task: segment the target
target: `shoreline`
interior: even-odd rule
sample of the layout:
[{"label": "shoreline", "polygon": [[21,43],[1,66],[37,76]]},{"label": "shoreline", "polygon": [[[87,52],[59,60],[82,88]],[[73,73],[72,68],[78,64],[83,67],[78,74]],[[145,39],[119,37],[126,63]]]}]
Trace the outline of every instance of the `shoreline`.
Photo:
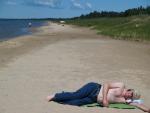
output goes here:
[{"label": "shoreline", "polygon": [[11,39],[0,41],[0,54],[1,52],[0,59],[0,68],[5,67],[7,66],[7,62],[8,63],[14,59],[15,59],[21,55],[25,54],[31,51],[33,50],[31,49],[36,49],[38,45],[39,46],[43,47],[42,46],[41,44],[40,46],[41,41],[44,42],[47,40],[45,38],[45,41],[40,38],[35,39],[37,38],[34,35],[41,29],[42,31],[42,28],[48,26],[49,22],[47,22],[47,25],[44,25],[32,28],[32,32],[31,34],[27,34],[11,38]]},{"label": "shoreline", "polygon": [[[0,20],[1,27],[0,30],[1,28],[0,32],[1,36],[0,34],[0,42],[1,42],[13,39],[14,38],[23,36],[30,35],[34,32],[35,32],[36,28],[43,26],[46,26],[47,25],[47,21],[37,20],[39,21],[31,20]],[[31,25],[28,24],[30,23]]]},{"label": "shoreline", "polygon": [[[15,60],[13,59],[17,59],[20,56],[31,52],[35,50],[35,51],[48,45],[54,43],[58,41],[69,39],[78,39],[78,37],[63,38],[57,36],[58,34],[60,35],[62,31],[61,31],[64,27],[64,25],[59,23],[54,23],[50,21],[46,21],[46,24],[44,25],[32,28],[31,32],[33,33],[29,34],[28,34],[20,36],[15,37],[8,40],[2,41],[0,41],[0,54],[1,52],[0,61],[0,69],[6,67],[9,62]],[[137,43],[142,45],[145,44],[150,44],[150,42],[148,41],[138,42],[140,41],[122,40],[116,39],[109,37],[111,36],[100,35],[96,33],[98,31],[89,28],[87,27],[83,27],[75,25],[71,25],[65,24],[65,28],[67,26],[68,32],[65,31],[67,33],[71,31],[69,30],[76,29],[81,29],[86,30],[91,34],[96,36],[94,38],[98,39],[96,38],[108,39],[113,40],[126,42],[133,43]],[[80,31],[80,34],[83,34],[82,31],[75,30],[74,32],[78,32]],[[56,27],[57,25],[61,27],[60,29]],[[50,31],[51,29],[52,31],[52,32]],[[72,34],[72,30],[71,32]],[[81,37],[80,39],[82,39]],[[87,37],[88,39],[88,36]]]},{"label": "shoreline", "polygon": [[[47,24],[43,26],[36,27],[32,29],[32,34],[30,34],[19,36],[16,37],[5,41],[1,41],[0,44],[0,69],[3,68],[7,67],[7,64],[12,61],[16,59],[22,55],[35,51],[48,45],[51,44],[55,43],[59,41],[63,41],[63,40],[76,38],[77,37],[72,37],[68,38],[64,37],[63,38],[56,36],[58,35],[62,36],[59,34],[63,33],[64,30],[68,29],[67,33],[71,31],[72,33],[71,29],[73,29],[73,27],[69,25],[64,25],[68,27],[65,29],[63,28],[65,27],[61,25],[63,24],[56,23],[50,22],[52,21],[47,21]],[[85,27],[84,29],[86,29]]]}]

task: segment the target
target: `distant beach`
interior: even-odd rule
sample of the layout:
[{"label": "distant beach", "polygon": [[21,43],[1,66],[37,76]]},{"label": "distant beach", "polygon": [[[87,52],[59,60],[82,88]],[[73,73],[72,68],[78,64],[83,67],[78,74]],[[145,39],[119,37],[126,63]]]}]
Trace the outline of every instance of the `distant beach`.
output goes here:
[{"label": "distant beach", "polygon": [[8,19],[1,19],[0,22],[0,41],[3,41],[11,39],[18,36],[27,35],[32,33],[33,32],[33,28],[34,28],[48,24],[46,23],[48,22],[41,20],[32,20],[28,19],[24,20],[20,20],[16,19],[18,20]]}]

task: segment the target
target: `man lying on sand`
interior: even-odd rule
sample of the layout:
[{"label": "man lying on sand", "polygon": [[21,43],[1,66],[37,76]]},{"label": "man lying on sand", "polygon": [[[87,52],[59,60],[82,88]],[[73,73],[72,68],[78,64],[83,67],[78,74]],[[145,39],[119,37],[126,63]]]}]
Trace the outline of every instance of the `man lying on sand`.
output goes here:
[{"label": "man lying on sand", "polygon": [[106,83],[102,85],[97,83],[91,82],[85,85],[78,90],[74,92],[68,92],[56,93],[55,95],[51,95],[47,97],[47,100],[50,101],[54,101],[59,103],[72,105],[79,106],[85,105],[87,104],[98,103],[104,106],[104,107],[108,107],[109,105],[109,103],[125,103],[130,105],[135,106],[140,109],[146,112],[150,113],[150,109],[144,105],[142,101],[140,100],[140,96],[141,96],[138,92],[133,89],[126,89],[124,84],[122,83],[117,83],[119,82],[113,83]]}]

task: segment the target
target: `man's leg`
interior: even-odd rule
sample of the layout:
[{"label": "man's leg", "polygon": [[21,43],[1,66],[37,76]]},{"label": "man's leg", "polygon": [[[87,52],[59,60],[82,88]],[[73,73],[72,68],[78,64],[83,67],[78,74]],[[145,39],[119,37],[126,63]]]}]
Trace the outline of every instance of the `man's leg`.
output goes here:
[{"label": "man's leg", "polygon": [[62,102],[62,104],[66,104],[71,105],[80,106],[88,104],[91,104],[95,102],[90,98],[88,97],[84,97],[86,98],[72,100],[68,101]]},{"label": "man's leg", "polygon": [[93,92],[98,86],[98,84],[96,83],[91,82],[85,85],[81,88],[75,92],[67,92],[57,93],[53,96],[49,96],[51,97],[50,101],[53,100],[51,101],[62,102],[72,100],[81,99],[82,98],[89,97],[87,96],[91,94],[91,92]]}]

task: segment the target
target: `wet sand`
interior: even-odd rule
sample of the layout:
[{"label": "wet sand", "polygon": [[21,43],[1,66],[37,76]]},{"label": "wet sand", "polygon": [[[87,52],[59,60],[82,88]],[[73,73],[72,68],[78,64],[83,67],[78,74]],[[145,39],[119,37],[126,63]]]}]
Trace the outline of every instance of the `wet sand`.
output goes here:
[{"label": "wet sand", "polygon": [[98,35],[93,31],[87,28],[84,28],[66,25],[64,26],[57,24],[49,23],[49,25],[38,28],[38,32],[36,32],[31,35],[19,37],[5,42],[0,42],[0,109],[0,113],[68,113],[84,113],[82,112],[91,113],[91,112],[110,113],[116,112],[123,113],[143,113],[139,110],[125,110],[102,108],[84,108],[65,105],[61,105],[53,102],[48,103],[45,99],[47,95],[62,91],[73,91],[77,89],[86,83],[92,81],[96,82],[103,83],[107,81],[120,81],[126,83],[128,88],[133,88],[138,89],[142,94],[145,102],[149,107],[150,103],[149,89],[150,73],[150,43],[134,42],[130,41],[116,40],[106,37]]}]

